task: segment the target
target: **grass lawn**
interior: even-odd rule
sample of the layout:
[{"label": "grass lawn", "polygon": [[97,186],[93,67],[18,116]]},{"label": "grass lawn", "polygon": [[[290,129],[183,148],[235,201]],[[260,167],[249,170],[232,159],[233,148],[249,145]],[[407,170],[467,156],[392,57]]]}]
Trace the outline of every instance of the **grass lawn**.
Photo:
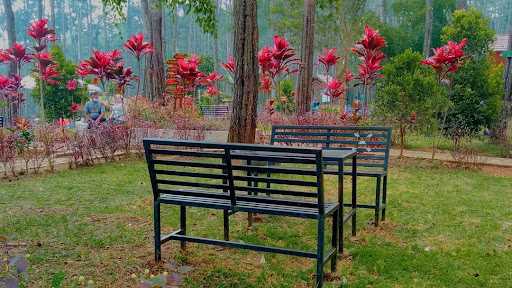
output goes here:
[{"label": "grass lawn", "polygon": [[[184,287],[311,287],[315,262],[301,258],[218,248],[211,246],[190,244],[187,254],[179,254],[179,243],[164,244],[163,256],[168,264],[156,268],[153,263],[151,208],[152,199],[145,164],[141,161],[134,160],[62,172],[51,175],[30,177],[10,182],[0,182],[0,235],[12,242],[28,243],[23,253],[28,254],[30,283],[25,287],[49,287],[62,281],[61,287],[137,287],[140,278],[170,270],[173,261],[193,268],[187,275]],[[344,282],[350,287],[512,287],[512,178],[491,176],[483,172],[448,168],[427,162],[394,162],[390,173],[388,222],[377,229],[368,224],[373,215],[370,211],[359,212],[359,235],[346,241],[349,255],[341,261],[337,275],[331,275],[333,280],[325,287],[340,287]],[[246,228],[245,214],[235,215],[231,225],[232,238],[249,242],[314,249],[315,223],[303,220],[266,216],[249,232]],[[211,210],[191,209],[189,215],[192,235],[222,238],[222,213]],[[177,208],[163,208],[163,228],[170,230],[178,226]],[[361,180],[359,194],[362,199],[370,199],[374,181]],[[335,178],[327,178],[329,197],[333,200],[335,193]]]},{"label": "grass lawn", "polygon": [[[468,143],[466,148],[469,148],[478,153],[482,155],[496,157],[511,157],[511,153],[510,148],[492,142],[488,137],[480,136],[476,136],[472,138],[470,143]],[[412,133],[406,136],[406,149],[427,151],[432,152],[432,137],[427,136],[415,133]],[[449,139],[445,137],[442,137],[436,141],[438,141],[438,149],[448,151],[453,151],[453,142]],[[400,145],[396,145],[397,150]]]}]

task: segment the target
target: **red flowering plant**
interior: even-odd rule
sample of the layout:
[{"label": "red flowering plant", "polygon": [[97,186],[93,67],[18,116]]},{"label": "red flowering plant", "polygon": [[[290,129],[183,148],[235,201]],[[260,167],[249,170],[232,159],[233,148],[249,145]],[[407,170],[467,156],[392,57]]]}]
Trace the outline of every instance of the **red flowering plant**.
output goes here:
[{"label": "red flowering plant", "polygon": [[125,42],[124,47],[126,50],[136,58],[138,67],[138,74],[137,93],[136,95],[138,96],[140,91],[140,80],[142,73],[142,60],[144,56],[154,53],[154,48],[152,43],[144,41],[144,37],[143,33],[139,33],[132,36]]},{"label": "red flowering plant", "polygon": [[210,96],[216,96],[220,95],[220,91],[217,86],[216,83],[224,78],[223,77],[223,76],[216,71],[214,71],[204,78],[204,83],[205,83],[207,87],[206,94]]},{"label": "red flowering plant", "polygon": [[75,91],[78,87],[78,81],[74,79],[70,80],[66,83],[66,89],[69,91]]},{"label": "red flowering plant", "polygon": [[445,80],[450,73],[455,73],[463,62],[464,56],[464,52],[463,48],[467,45],[467,40],[465,37],[461,42],[457,43],[449,40],[447,45],[434,49],[434,55],[426,59],[421,62],[422,64],[427,65],[431,67],[435,70],[438,75],[439,81]]},{"label": "red flowering plant", "polygon": [[[437,74],[439,84],[447,83],[450,84],[451,82],[449,78],[450,75],[455,73],[463,63],[465,55],[464,48],[467,43],[467,39],[465,38],[458,43],[450,41],[444,46],[434,49],[434,55],[422,61],[422,64],[432,67]],[[432,155],[432,159],[435,159],[436,148],[438,144],[438,135],[434,135],[433,140]],[[446,106],[446,108],[442,113],[442,119],[441,128],[444,129],[446,120],[448,113],[449,106]],[[448,96],[450,96],[450,85],[447,85],[448,91]]]},{"label": "red flowering plant", "polygon": [[352,50],[358,57],[361,62],[359,65],[358,74],[356,78],[359,82],[355,85],[362,85],[364,88],[364,101],[365,99],[363,111],[366,118],[368,115],[368,105],[371,100],[371,87],[375,84],[375,80],[383,76],[379,73],[383,68],[381,63],[385,56],[381,49],[386,46],[385,38],[380,35],[378,31],[366,25],[364,30],[364,34],[362,39],[356,43]]},{"label": "red flowering plant", "polygon": [[71,113],[73,121],[77,119],[79,114],[81,110],[81,105],[77,103],[72,103],[69,109]]},{"label": "red flowering plant", "polygon": [[33,56],[36,62],[35,67],[39,77],[40,101],[41,115],[44,120],[45,115],[44,92],[44,88],[45,84],[53,85],[57,83],[55,79],[59,74],[56,69],[56,67],[50,54],[46,52],[42,52],[47,48],[49,42],[57,41],[56,40],[55,30],[48,28],[48,19],[40,19],[31,23],[31,24],[27,30],[27,34],[34,40],[35,44],[32,48],[36,52]]},{"label": "red flowering plant", "polygon": [[6,64],[13,65],[14,67],[15,74],[8,76],[3,76],[4,79],[2,79],[4,88],[1,88],[2,92],[0,92],[0,100],[5,102],[11,116],[12,122],[16,119],[20,106],[24,99],[21,89],[22,88],[21,81],[21,71],[22,65],[31,61],[31,56],[27,53],[27,49],[22,44],[14,43],[12,47],[4,50],[0,50],[0,64]]},{"label": "red flowering plant", "polygon": [[89,58],[84,60],[79,63],[76,69],[76,74],[81,77],[92,76],[94,81],[99,81],[101,84],[104,91],[109,87],[110,81],[114,81],[121,92],[123,92],[126,86],[138,78],[133,73],[132,69],[128,67],[125,67],[122,56],[121,51],[116,49],[117,50],[107,51],[93,50],[92,54]]},{"label": "red flowering plant", "polygon": [[[285,38],[278,35],[273,36],[273,47],[264,47],[259,51],[257,56],[261,74],[260,81],[260,87],[263,87],[262,91],[267,92],[269,95],[274,87],[275,97],[277,98],[280,91],[280,81],[285,77],[291,74],[299,72],[299,67],[301,63],[294,50]],[[269,78],[271,81],[269,84]]]},{"label": "red flowering plant", "polygon": [[235,71],[236,64],[233,56],[229,56],[226,63],[222,63],[221,66],[231,75],[233,75]]},{"label": "red flowering plant", "polygon": [[[348,80],[347,76],[350,76],[345,72],[344,78],[345,82],[336,78],[336,66],[339,61],[342,57],[337,56],[337,48],[332,48],[330,49],[324,49],[324,53],[319,56],[318,60],[321,65],[324,69],[326,77],[326,95],[334,99],[339,99],[340,107],[340,113],[343,113],[343,98],[346,93],[346,84],[348,84]],[[331,68],[334,68],[334,77],[330,77],[330,72]]]}]

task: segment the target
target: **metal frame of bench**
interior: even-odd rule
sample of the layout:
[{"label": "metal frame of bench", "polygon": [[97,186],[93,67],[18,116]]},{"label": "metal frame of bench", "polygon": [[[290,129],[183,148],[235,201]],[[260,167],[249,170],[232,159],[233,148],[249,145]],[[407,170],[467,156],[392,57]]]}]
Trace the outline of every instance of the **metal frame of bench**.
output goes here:
[{"label": "metal frame of bench", "polygon": [[0,116],[0,128],[3,128],[5,124],[4,125],[5,118],[2,116]]},{"label": "metal frame of bench", "polygon": [[[268,145],[224,144],[190,141],[151,139],[144,139],[143,143],[153,192],[155,261],[161,261],[161,245],[172,240],[180,241],[182,250],[187,242],[199,243],[283,254],[316,259],[317,263],[316,283],[315,287],[323,287],[324,264],[331,260],[331,270],[336,271],[339,240],[340,203],[326,203],[324,197],[322,150],[317,148],[280,147]],[[229,241],[229,216],[238,212],[244,212],[312,219],[317,220],[317,251],[305,251]],[[220,240],[187,235],[187,224],[186,207],[196,207],[223,210],[224,239]],[[180,206],[180,229],[166,235],[161,236],[160,209],[162,204],[170,204]],[[324,253],[326,219],[332,216],[332,236],[331,247]],[[271,165],[262,166],[253,164],[257,161],[264,161],[283,164],[278,167]],[[273,178],[259,177],[256,172],[272,172]],[[260,187],[259,183],[272,184],[269,186]]]},{"label": "metal frame of bench", "polygon": [[[374,209],[374,224],[378,227],[380,219],[385,222],[387,203],[387,195],[388,169],[391,141],[392,131],[391,127],[337,126],[295,125],[274,125],[272,128],[270,145],[292,145],[315,146],[325,149],[330,149],[355,150],[359,153],[357,166],[358,166],[357,176],[376,178],[375,199],[375,204],[357,204],[357,208],[370,209]],[[333,171],[325,170],[324,174],[336,174]],[[348,175],[351,172],[343,172]],[[343,205],[350,206],[348,203]]]}]

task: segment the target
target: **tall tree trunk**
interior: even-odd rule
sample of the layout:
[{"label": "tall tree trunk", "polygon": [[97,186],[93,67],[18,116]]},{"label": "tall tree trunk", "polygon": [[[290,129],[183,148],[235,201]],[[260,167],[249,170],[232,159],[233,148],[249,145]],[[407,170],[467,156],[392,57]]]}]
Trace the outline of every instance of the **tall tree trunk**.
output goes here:
[{"label": "tall tree trunk", "polygon": [[[219,34],[218,32],[215,36],[214,34],[214,66],[215,64],[214,69],[217,69],[217,65],[220,63],[219,56]],[[216,15],[217,23],[219,22],[220,18],[220,13],[221,7],[220,9],[221,1],[222,0],[216,0]]]},{"label": "tall tree trunk", "polygon": [[42,19],[44,15],[44,5],[43,0],[37,0],[38,10],[37,9],[38,15],[38,19]]},{"label": "tall tree trunk", "polygon": [[172,36],[173,42],[172,40],[173,48],[173,55],[177,53],[178,51],[178,41],[179,37],[178,33],[178,22],[179,18],[178,13],[178,7],[175,7],[173,11],[172,28]]},{"label": "tall tree trunk", "polygon": [[[501,116],[497,131],[497,136],[499,140],[505,143],[510,135],[507,135],[507,132],[510,119],[512,116],[512,58],[508,56],[504,75],[505,84],[504,95],[504,99]],[[512,50],[512,25],[510,28],[509,37],[508,50]]]},{"label": "tall tree trunk", "polygon": [[159,4],[159,0],[142,0],[142,6],[144,13],[144,24],[146,33],[149,37],[150,41],[154,46],[154,52],[145,58],[146,60],[143,91],[145,96],[153,100],[160,99],[163,95],[165,87],[164,60],[163,52],[164,50],[162,35],[163,17],[163,13],[161,5]]},{"label": "tall tree trunk", "polygon": [[297,91],[297,95],[298,115],[303,115],[310,111],[313,90],[312,86],[313,70],[314,42],[315,24],[315,0],[304,0],[304,25],[301,49],[301,56],[302,62]]},{"label": "tall tree trunk", "polygon": [[234,27],[233,48],[236,65],[234,80],[234,91],[232,113],[228,138],[228,142],[255,143],[257,109],[258,87],[258,63],[257,59],[258,39],[257,10],[257,0],[238,0],[234,1],[233,16]]},{"label": "tall tree trunk", "polygon": [[55,0],[49,0],[50,17],[49,26],[53,29],[55,30],[56,28],[56,23],[55,6]]},{"label": "tall tree trunk", "polygon": [[387,21],[387,1],[385,0],[380,0],[380,3],[378,8],[379,16],[379,17],[383,23],[386,23]]},{"label": "tall tree trunk", "polygon": [[[11,0],[3,0],[3,3],[5,14],[8,42],[9,47],[12,47],[16,40],[15,20],[15,16],[13,12]],[[7,113],[8,118],[6,122],[11,122],[11,124],[14,124],[14,120],[16,117],[18,110],[18,104],[10,103],[10,106],[6,107]],[[17,68],[15,63],[11,63],[9,66],[9,74],[18,74],[18,66]],[[4,108],[1,109],[5,111]]]},{"label": "tall tree trunk", "polygon": [[60,35],[62,35],[62,40],[61,42],[64,53],[66,52],[67,44],[66,46],[67,40],[67,36],[66,38],[67,32],[67,17],[64,15],[67,15],[66,10],[66,1],[64,0],[60,3],[61,16],[62,14],[61,21],[61,30]]},{"label": "tall tree trunk", "polygon": [[[5,14],[7,32],[8,44],[11,48],[16,41],[15,17],[12,7],[12,1],[10,0],[3,0],[3,3]],[[9,73],[12,74],[16,74],[17,72],[17,68],[15,64],[11,63],[9,67]]]},{"label": "tall tree trunk", "polygon": [[423,52],[424,56],[427,57],[429,56],[431,47],[432,30],[433,22],[433,11],[432,0],[426,0],[425,2],[426,6],[425,21],[424,35]]}]

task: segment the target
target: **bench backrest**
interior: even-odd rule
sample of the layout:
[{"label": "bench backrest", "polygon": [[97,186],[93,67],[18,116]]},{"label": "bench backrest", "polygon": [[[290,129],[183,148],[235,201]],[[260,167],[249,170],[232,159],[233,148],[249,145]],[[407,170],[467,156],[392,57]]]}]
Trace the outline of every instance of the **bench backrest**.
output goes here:
[{"label": "bench backrest", "polygon": [[3,128],[4,126],[4,117],[2,116],[0,116],[0,128]]},{"label": "bench backrest", "polygon": [[[302,146],[317,147],[324,149],[358,150],[358,160],[357,164],[360,170],[375,170],[382,169],[387,172],[389,160],[392,128],[386,127],[368,127],[346,126],[312,126],[290,125],[276,125],[272,127],[270,145]],[[345,165],[351,165],[348,161]]]},{"label": "bench backrest", "polygon": [[263,203],[313,208],[319,209],[319,213],[323,213],[324,202],[322,160],[322,149],[308,148],[280,147],[265,145],[233,144],[225,144],[190,141],[154,139],[144,139],[144,146],[154,197],[165,194],[211,198],[212,203],[229,200],[233,210],[238,204]]}]

